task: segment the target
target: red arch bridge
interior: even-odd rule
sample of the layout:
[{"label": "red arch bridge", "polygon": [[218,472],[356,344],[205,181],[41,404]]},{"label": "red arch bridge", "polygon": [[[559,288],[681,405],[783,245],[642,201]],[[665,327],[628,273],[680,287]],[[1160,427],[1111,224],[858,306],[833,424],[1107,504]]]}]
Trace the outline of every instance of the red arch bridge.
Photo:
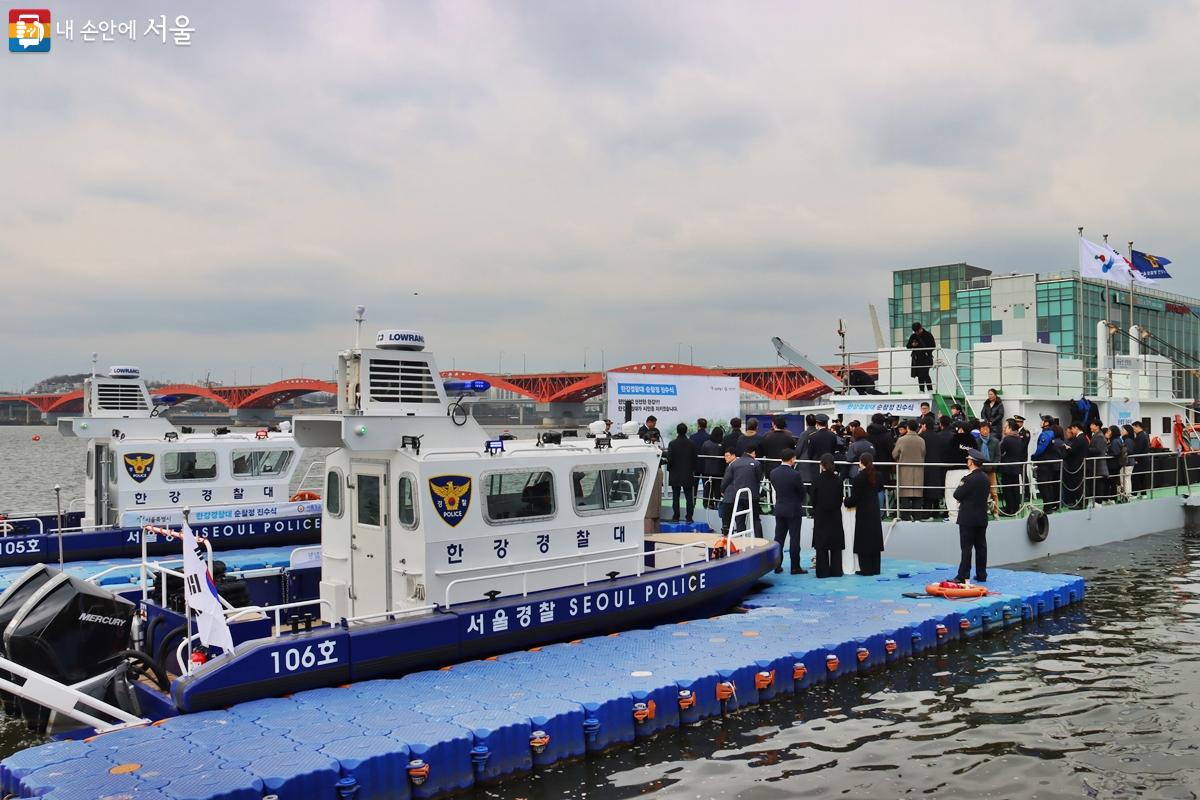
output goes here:
[{"label": "red arch bridge", "polygon": [[[826,392],[825,385],[800,368],[788,366],[709,368],[674,363],[654,362],[628,365],[608,371],[666,375],[726,376],[738,378],[742,389],[772,400],[797,401],[812,399]],[[183,399],[204,398],[232,410],[268,410],[297,397],[313,393],[336,393],[336,383],[308,378],[291,378],[263,385],[231,386],[208,386],[180,383],[153,388],[150,393],[155,397],[173,396]],[[493,375],[465,370],[450,370],[440,373],[445,379],[484,379],[495,388],[542,403],[562,403],[581,402],[603,393],[605,386],[605,372],[571,372]],[[0,396],[0,402],[22,402],[33,406],[45,414],[66,414],[82,412],[83,394],[81,388],[70,392],[55,394],[32,394]],[[877,362],[863,362],[851,367],[872,374],[877,373]],[[840,367],[831,366],[825,368],[832,372]]]}]

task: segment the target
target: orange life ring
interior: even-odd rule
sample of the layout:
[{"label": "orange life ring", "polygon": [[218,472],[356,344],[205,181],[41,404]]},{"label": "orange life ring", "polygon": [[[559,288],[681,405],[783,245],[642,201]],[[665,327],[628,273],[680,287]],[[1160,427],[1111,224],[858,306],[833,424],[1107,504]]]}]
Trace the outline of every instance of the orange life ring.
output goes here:
[{"label": "orange life ring", "polygon": [[725,537],[720,537],[714,544],[709,547],[709,559],[721,558],[739,553],[739,549],[736,544],[731,538]]},{"label": "orange life ring", "polygon": [[973,598],[985,596],[989,593],[985,586],[960,584],[949,581],[944,581],[940,583],[931,583],[926,586],[926,594],[948,598]]},{"label": "orange life ring", "polygon": [[289,502],[308,502],[319,501],[321,498],[319,494],[315,492],[306,490],[304,491],[300,491],[291,496]]}]

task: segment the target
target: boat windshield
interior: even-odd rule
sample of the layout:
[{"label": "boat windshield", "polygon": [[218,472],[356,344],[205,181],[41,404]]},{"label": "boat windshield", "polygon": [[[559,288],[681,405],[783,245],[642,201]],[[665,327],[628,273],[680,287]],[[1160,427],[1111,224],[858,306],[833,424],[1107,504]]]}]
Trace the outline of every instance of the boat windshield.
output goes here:
[{"label": "boat windshield", "polygon": [[602,469],[578,469],[573,471],[572,478],[575,509],[580,512],[601,511],[610,509],[627,508],[636,506],[644,480],[645,468],[640,466]]},{"label": "boat windshield", "polygon": [[286,471],[294,453],[291,449],[274,449],[272,450],[236,450],[232,451],[233,476],[241,478],[271,476],[282,474]]}]

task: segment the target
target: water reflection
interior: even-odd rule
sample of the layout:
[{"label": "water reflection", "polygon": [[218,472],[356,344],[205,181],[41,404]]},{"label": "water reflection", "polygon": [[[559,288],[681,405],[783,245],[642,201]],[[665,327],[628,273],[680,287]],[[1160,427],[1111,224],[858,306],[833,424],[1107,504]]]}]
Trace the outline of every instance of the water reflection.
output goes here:
[{"label": "water reflection", "polygon": [[474,793],[480,797],[580,798],[674,797],[683,798],[885,797],[958,793],[1006,798],[1111,797],[1196,798],[1193,787],[1200,785],[1200,709],[1200,669],[1195,665],[1200,632],[1196,618],[1199,542],[1176,531],[1039,561],[1028,568],[1081,574],[1089,581],[1086,603],[1045,619],[913,660],[893,668],[814,689],[595,759],[566,765]]}]

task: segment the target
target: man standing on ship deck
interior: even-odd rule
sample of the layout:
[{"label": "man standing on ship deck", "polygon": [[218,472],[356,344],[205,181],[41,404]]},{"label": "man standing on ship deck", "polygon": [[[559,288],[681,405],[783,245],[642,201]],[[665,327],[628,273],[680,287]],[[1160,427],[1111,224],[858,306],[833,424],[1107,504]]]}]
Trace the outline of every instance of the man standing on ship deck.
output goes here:
[{"label": "man standing on ship deck", "polygon": [[[773,512],[776,520],[775,540],[780,546],[782,560],[782,553],[786,540],[790,537],[789,547],[790,567],[791,574],[803,574],[807,571],[801,567],[801,534],[806,494],[803,478],[796,469],[796,454],[794,449],[785,448],[780,455],[781,463],[772,469],[769,476],[775,492],[775,503]],[[782,570],[782,564],[774,571],[781,574]]]},{"label": "man standing on ship deck", "polygon": [[984,456],[978,449],[970,448],[967,454],[967,466],[968,472],[954,492],[954,498],[959,504],[957,520],[960,534],[960,549],[961,557],[955,581],[964,583],[970,576],[973,550],[975,559],[975,581],[987,581],[987,549],[986,534],[988,523],[988,505],[991,495],[991,480],[979,467],[984,463]]},{"label": "man standing on ship deck", "polygon": [[932,391],[933,387],[930,375],[930,370],[933,364],[933,348],[937,347],[933,335],[918,322],[913,322],[912,327],[912,334],[907,342],[906,347],[911,350],[911,376],[917,379],[919,391]]}]

